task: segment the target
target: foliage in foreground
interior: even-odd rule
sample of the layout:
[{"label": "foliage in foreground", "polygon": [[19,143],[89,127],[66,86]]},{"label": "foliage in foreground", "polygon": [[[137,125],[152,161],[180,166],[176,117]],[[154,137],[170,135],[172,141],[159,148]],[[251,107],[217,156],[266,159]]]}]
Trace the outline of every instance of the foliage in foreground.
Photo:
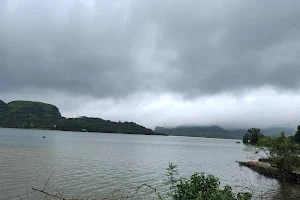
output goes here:
[{"label": "foliage in foreground", "polygon": [[204,173],[198,174],[200,173],[194,173],[190,178],[184,179],[185,178],[177,179],[176,176],[178,175],[177,166],[170,163],[168,169],[167,167],[168,173],[167,175],[169,180],[167,184],[170,184],[170,192],[168,196],[175,200],[189,199],[198,200],[250,200],[252,196],[250,193],[245,193],[239,192],[238,194],[234,194],[231,187],[226,185],[224,189],[220,189],[220,183],[219,179],[212,175],[204,175]]}]

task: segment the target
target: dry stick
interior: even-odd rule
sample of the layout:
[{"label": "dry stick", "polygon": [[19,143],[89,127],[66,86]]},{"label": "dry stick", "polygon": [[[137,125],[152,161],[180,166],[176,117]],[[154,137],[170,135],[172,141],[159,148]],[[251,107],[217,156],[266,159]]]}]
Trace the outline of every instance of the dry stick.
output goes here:
[{"label": "dry stick", "polygon": [[[46,183],[43,189],[41,190],[44,191],[45,191],[46,187],[48,187],[48,185],[50,181],[50,179],[53,173],[53,171],[52,171],[46,182]],[[48,195],[45,195],[44,200],[46,200],[47,196]]]},{"label": "dry stick", "polygon": [[52,194],[47,192],[43,190],[35,189],[37,188],[32,188],[32,190],[43,193],[44,194],[47,196],[49,196],[57,198],[63,200],[80,200],[76,198],[75,199],[71,198],[71,199],[64,198],[60,192],[59,192],[56,194]]},{"label": "dry stick", "polygon": [[51,177],[53,173],[53,171],[48,178],[44,187],[43,190],[44,191],[46,187],[47,187]]},{"label": "dry stick", "polygon": [[54,194],[58,196],[58,194],[61,198],[63,195],[63,193],[61,193],[63,189],[63,188],[59,190],[58,190],[54,188],[51,189],[56,190],[54,191],[58,193]]},{"label": "dry stick", "polygon": [[147,187],[147,190],[149,188],[153,190],[155,193],[157,191],[156,188],[153,187],[147,184],[143,184],[139,186],[135,192],[135,193],[138,197],[140,199],[139,193],[138,193],[141,188],[145,186]]},{"label": "dry stick", "polygon": [[68,200],[64,198],[56,195],[51,194],[42,190],[36,189],[37,188],[32,188],[32,190],[40,192],[49,196],[58,198],[62,200]]},{"label": "dry stick", "polygon": [[26,197],[27,197],[26,200],[28,200],[28,188],[26,183],[26,194],[27,192]]}]

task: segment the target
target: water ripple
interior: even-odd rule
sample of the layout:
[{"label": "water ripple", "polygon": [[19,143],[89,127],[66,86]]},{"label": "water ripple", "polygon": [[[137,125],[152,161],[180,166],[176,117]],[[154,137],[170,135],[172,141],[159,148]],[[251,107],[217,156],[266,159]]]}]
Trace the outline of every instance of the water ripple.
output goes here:
[{"label": "water ripple", "polygon": [[[79,133],[52,131],[6,129],[0,129],[0,199],[27,192],[30,187],[43,188],[47,180],[50,176],[49,188],[63,189],[65,193],[72,196],[81,195],[86,198],[91,198],[108,195],[120,187],[133,192],[140,184],[147,183],[163,191],[167,190],[164,184],[166,171],[169,161],[179,165],[179,171],[183,177],[191,176],[193,172],[200,172],[211,173],[219,177],[223,184],[237,184],[233,189],[238,189],[255,186],[260,191],[272,190],[278,188],[278,182],[258,176],[250,170],[241,168],[236,164],[235,160],[246,160],[247,153],[243,151],[243,144],[236,144],[234,140],[226,140],[180,137],[172,137],[113,134]],[[47,134],[47,138],[42,140],[42,136]],[[36,193],[32,197],[39,198]]]}]

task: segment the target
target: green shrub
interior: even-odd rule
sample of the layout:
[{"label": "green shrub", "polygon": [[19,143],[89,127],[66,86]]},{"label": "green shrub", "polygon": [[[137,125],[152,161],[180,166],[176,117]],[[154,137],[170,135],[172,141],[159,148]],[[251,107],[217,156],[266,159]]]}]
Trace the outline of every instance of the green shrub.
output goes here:
[{"label": "green shrub", "polygon": [[212,175],[205,175],[204,173],[198,174],[200,173],[194,173],[190,178],[186,179],[180,178],[182,179],[176,179],[176,175],[178,175],[177,166],[170,163],[167,169],[168,171],[167,175],[169,179],[167,183],[170,184],[171,191],[169,195],[172,199],[177,200],[187,199],[192,200],[250,200],[252,196],[250,193],[242,193],[234,194],[231,187],[226,185],[224,189],[220,189],[220,183],[219,179]]},{"label": "green shrub", "polygon": [[258,142],[257,147],[261,147],[259,148],[265,153],[269,160],[269,162],[272,166],[277,168],[282,172],[289,172],[300,169],[300,158],[298,155],[300,149],[300,145],[294,142],[292,138],[288,137],[286,137],[285,133],[282,131],[279,136],[275,137],[270,137],[260,138]]}]

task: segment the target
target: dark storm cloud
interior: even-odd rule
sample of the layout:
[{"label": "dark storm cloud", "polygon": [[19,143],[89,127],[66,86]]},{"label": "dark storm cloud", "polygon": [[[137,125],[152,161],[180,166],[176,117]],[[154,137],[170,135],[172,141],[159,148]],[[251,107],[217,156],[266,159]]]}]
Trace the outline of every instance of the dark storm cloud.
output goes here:
[{"label": "dark storm cloud", "polygon": [[76,95],[88,95],[101,98],[106,97],[118,98],[141,92],[174,92],[187,96],[196,96],[238,91],[246,89],[267,86],[283,89],[298,89],[300,70],[297,52],[300,52],[300,2],[296,0],[239,1],[235,0],[227,1],[160,1],[156,0],[150,1],[142,0],[130,1],[29,1],[1,1],[0,6],[0,92],[4,93],[28,88],[49,89]]}]

